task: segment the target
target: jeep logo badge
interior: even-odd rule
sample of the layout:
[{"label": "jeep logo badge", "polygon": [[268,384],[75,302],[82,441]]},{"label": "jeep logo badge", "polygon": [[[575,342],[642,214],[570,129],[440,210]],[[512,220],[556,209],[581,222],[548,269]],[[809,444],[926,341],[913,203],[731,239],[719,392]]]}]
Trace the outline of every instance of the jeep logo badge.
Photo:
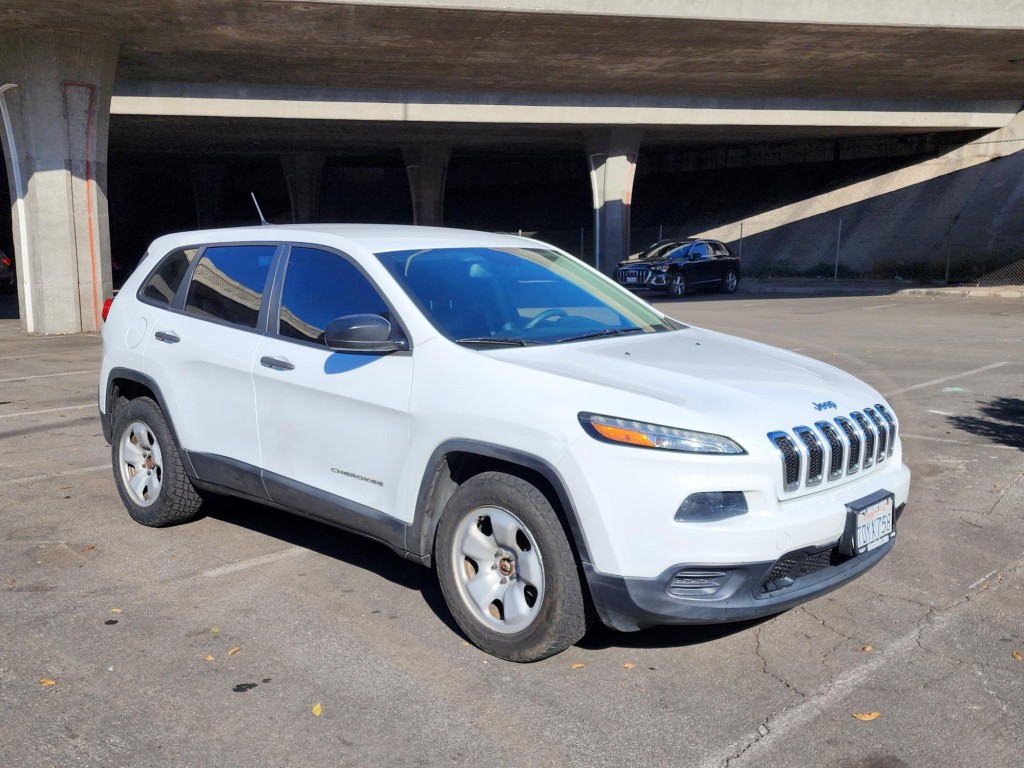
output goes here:
[{"label": "jeep logo badge", "polygon": [[827,401],[819,403],[812,403],[816,411],[821,411],[829,409],[836,409],[839,407],[832,401]]}]

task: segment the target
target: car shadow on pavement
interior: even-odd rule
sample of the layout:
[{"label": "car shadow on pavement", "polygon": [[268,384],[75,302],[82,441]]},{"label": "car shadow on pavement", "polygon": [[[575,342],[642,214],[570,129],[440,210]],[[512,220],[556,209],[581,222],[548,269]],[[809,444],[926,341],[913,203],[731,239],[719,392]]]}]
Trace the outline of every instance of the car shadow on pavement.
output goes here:
[{"label": "car shadow on pavement", "polygon": [[[207,517],[275,538],[284,543],[310,550],[371,572],[403,588],[421,593],[425,603],[446,626],[463,639],[467,639],[455,622],[446,604],[433,571],[401,557],[383,545],[361,536],[332,526],[256,503],[229,497],[214,497],[204,504],[203,510]],[[717,640],[745,630],[767,620],[757,620],[718,625],[669,626],[655,627],[636,632],[619,632],[596,622],[576,647],[588,650],[601,650],[609,648],[664,648],[694,645]]]},{"label": "car shadow on pavement", "polygon": [[635,632],[623,632],[611,629],[599,623],[594,624],[583,639],[575,645],[586,650],[602,650],[610,648],[643,649],[651,649],[681,647],[703,644],[724,638],[756,626],[773,617],[768,617],[726,624],[706,625],[664,626],[653,627]]},{"label": "car shadow on pavement", "polygon": [[304,548],[374,573],[403,588],[420,592],[426,604],[450,629],[462,636],[447,607],[433,571],[403,558],[382,544],[356,534],[329,525],[253,502],[229,497],[212,497],[202,508],[206,516],[274,538],[291,545]]}]

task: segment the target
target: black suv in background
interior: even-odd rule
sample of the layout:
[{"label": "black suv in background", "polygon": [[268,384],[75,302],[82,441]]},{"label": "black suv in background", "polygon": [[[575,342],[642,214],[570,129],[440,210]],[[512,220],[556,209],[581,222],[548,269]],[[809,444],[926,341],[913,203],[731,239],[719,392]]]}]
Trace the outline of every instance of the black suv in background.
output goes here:
[{"label": "black suv in background", "polygon": [[716,287],[727,293],[732,293],[737,289],[740,277],[740,260],[721,242],[716,240],[687,238],[664,240],[651,245],[636,258],[620,262],[615,273],[616,282],[631,290],[663,290],[669,297],[680,298],[691,288]]}]

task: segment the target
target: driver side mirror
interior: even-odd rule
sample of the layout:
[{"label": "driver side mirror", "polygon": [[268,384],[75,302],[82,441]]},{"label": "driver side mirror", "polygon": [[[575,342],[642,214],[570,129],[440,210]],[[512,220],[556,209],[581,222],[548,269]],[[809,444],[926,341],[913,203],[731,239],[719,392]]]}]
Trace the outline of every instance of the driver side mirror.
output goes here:
[{"label": "driver side mirror", "polygon": [[404,338],[394,339],[392,325],[386,318],[372,314],[354,314],[333,319],[328,325],[325,332],[325,342],[328,348],[336,351],[378,354],[385,354],[408,349],[408,342]]}]

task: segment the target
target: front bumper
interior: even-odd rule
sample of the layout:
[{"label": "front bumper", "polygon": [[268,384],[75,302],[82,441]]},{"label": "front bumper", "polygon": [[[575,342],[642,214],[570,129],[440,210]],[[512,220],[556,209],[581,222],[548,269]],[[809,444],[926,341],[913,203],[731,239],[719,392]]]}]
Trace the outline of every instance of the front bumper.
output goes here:
[{"label": "front bumper", "polygon": [[[839,541],[822,547],[811,547],[786,553],[774,561],[727,565],[681,564],[672,566],[654,578],[623,577],[602,573],[588,563],[583,564],[594,606],[603,623],[619,631],[633,631],[657,625],[715,624],[750,620],[779,613],[834,590],[859,576],[877,564],[895,545],[895,537],[875,549],[857,556],[845,557],[838,552]],[[905,506],[894,510],[897,523]]]}]

